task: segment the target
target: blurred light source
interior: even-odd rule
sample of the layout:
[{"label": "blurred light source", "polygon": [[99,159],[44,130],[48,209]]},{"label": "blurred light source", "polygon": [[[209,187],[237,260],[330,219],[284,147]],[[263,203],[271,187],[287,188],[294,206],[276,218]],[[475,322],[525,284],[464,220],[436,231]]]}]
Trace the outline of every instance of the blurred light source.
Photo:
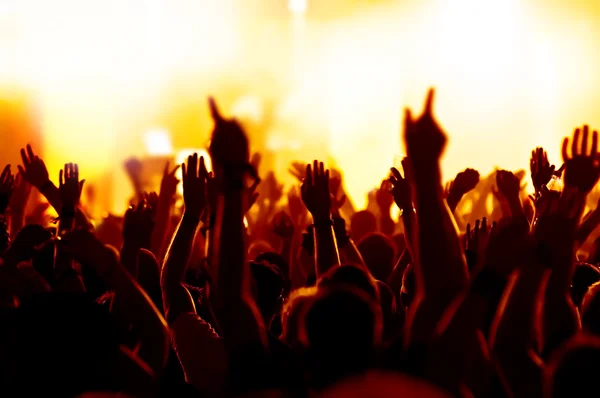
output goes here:
[{"label": "blurred light source", "polygon": [[259,122],[263,117],[264,110],[261,101],[258,97],[250,95],[246,95],[237,99],[233,104],[231,112],[233,116],[239,119],[248,119],[254,122]]},{"label": "blurred light source", "polygon": [[144,141],[146,152],[150,155],[158,156],[165,155],[169,155],[173,153],[173,149],[169,132],[165,129],[161,128],[156,128],[147,131],[144,135]]},{"label": "blurred light source", "polygon": [[295,14],[303,14],[306,12],[308,5],[308,0],[288,0],[288,7],[291,12]]}]

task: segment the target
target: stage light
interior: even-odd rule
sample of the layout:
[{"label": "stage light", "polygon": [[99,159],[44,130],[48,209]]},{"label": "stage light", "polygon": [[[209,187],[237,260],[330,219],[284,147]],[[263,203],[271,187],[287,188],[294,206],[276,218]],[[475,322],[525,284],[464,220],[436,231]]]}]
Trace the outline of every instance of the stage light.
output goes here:
[{"label": "stage light", "polygon": [[308,7],[308,0],[289,0],[288,3],[288,7],[291,12],[295,14],[304,14],[306,11]]},{"label": "stage light", "polygon": [[155,156],[160,156],[169,155],[173,153],[173,149],[169,132],[165,129],[161,128],[155,128],[147,131],[144,135],[144,141],[145,147],[147,154]]}]

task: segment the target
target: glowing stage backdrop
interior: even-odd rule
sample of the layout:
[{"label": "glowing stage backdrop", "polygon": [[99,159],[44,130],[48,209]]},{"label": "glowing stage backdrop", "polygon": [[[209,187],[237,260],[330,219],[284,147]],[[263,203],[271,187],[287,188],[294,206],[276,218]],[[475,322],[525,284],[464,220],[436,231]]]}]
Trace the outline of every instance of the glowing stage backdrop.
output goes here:
[{"label": "glowing stage backdrop", "polygon": [[[583,122],[600,127],[600,53],[595,38],[600,37],[600,3],[582,0],[377,0],[53,0],[0,0],[0,96],[7,109],[31,109],[31,128],[16,136],[6,127],[0,129],[4,142],[12,142],[12,150],[29,140],[39,145],[54,176],[64,161],[77,161],[89,182],[98,185],[102,207],[121,213],[131,192],[121,167],[126,156],[170,155],[176,159],[178,151],[204,147],[211,127],[204,98],[213,93],[226,111],[248,120],[256,149],[266,151],[266,162],[288,183],[287,164],[293,160],[310,160],[316,155],[345,170],[347,188],[358,207],[364,205],[366,191],[376,186],[402,149],[399,137],[402,106],[419,107],[430,84],[438,88],[436,112],[452,139],[443,164],[446,178],[469,165],[487,173],[497,166],[514,169],[528,166],[528,154],[535,145],[544,145],[556,163],[561,137]],[[33,131],[41,131],[41,144]]]}]

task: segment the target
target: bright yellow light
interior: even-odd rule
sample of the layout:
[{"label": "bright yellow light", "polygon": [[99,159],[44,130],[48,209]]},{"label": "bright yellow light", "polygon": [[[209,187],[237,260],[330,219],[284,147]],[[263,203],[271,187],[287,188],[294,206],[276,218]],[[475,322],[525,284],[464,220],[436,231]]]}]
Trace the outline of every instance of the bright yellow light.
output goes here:
[{"label": "bright yellow light", "polygon": [[231,111],[233,117],[240,119],[248,119],[254,122],[259,122],[263,117],[263,106],[260,99],[255,96],[246,95],[241,97],[234,102]]},{"label": "bright yellow light", "polygon": [[304,14],[307,10],[308,4],[308,0],[289,0],[288,3],[288,7],[290,11],[296,14]]},{"label": "bright yellow light", "polygon": [[169,132],[163,128],[157,128],[147,131],[144,135],[144,140],[146,152],[147,154],[155,156],[162,156],[169,155],[173,153],[173,149]]}]

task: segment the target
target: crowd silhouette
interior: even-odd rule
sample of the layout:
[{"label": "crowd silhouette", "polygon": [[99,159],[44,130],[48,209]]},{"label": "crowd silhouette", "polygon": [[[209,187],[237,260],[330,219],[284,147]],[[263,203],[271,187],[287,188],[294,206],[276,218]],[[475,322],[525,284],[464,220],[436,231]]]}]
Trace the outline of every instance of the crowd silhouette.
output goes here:
[{"label": "crowd silhouette", "polygon": [[[343,174],[319,162],[289,165],[299,183],[286,193],[271,171],[259,176],[260,154],[250,154],[248,137],[239,123],[222,115],[213,99],[209,103],[214,125],[209,151],[212,171],[207,172],[207,159],[194,153],[180,166],[166,165],[159,192],[140,192],[139,163],[128,161],[126,166],[137,195],[122,219],[111,216],[93,224],[80,200],[84,184],[77,164],[66,163],[55,186],[42,158],[29,146],[21,150],[22,165],[5,167],[0,177],[1,250],[0,281],[0,395],[7,397],[218,397],[222,396],[425,397],[564,397],[595,396],[600,362],[600,209],[594,189],[600,178],[598,133],[583,125],[562,143],[562,166],[552,165],[542,147],[532,150],[529,175],[535,193],[528,196],[526,172],[498,170],[486,177],[469,168],[444,185],[440,164],[448,138],[433,114],[434,90],[429,90],[421,114],[405,110],[402,135],[407,155],[370,196],[368,209],[355,212],[345,199]],[[60,215],[50,224],[42,216],[44,207],[24,211],[34,187]],[[183,187],[183,208],[174,206],[179,182]],[[398,221],[391,217],[394,204],[401,210]],[[181,166],[181,181],[175,175]]]}]

